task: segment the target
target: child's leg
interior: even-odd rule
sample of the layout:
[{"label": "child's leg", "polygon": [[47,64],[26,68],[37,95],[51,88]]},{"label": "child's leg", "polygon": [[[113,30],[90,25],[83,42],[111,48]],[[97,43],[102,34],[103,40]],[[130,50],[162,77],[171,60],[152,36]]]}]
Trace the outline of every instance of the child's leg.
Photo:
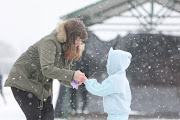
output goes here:
[{"label": "child's leg", "polygon": [[116,114],[112,115],[113,114],[109,115],[108,114],[107,120],[128,120],[128,115],[114,115]]}]

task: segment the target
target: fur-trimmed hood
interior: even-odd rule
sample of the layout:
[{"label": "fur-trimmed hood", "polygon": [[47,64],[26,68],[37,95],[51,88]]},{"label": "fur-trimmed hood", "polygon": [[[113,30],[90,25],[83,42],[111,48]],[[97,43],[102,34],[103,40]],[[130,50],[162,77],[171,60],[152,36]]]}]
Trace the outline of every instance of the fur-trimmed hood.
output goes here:
[{"label": "fur-trimmed hood", "polygon": [[57,40],[61,43],[67,42],[66,41],[67,38],[66,33],[65,28],[64,28],[66,21],[60,21],[57,26],[56,30],[57,34]]}]

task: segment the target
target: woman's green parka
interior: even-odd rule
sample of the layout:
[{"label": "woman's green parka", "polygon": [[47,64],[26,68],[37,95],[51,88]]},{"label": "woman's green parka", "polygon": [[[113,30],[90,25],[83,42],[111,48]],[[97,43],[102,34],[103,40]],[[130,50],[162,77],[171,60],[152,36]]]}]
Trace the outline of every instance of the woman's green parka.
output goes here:
[{"label": "woman's green parka", "polygon": [[[58,80],[63,84],[69,87],[73,87],[69,83],[73,80],[74,72],[76,71],[71,70],[72,61],[66,61],[64,58],[64,43],[66,40],[66,34],[64,28],[64,26],[65,22],[61,22],[58,26],[57,29],[37,42],[33,45],[29,47],[27,51],[20,56],[14,64],[7,79],[5,83],[5,86],[15,87],[22,90],[33,93],[35,95],[41,100],[41,104],[42,103],[50,96],[52,96],[52,85],[53,79],[57,79]],[[84,46],[82,47],[81,45],[82,51],[83,51]]]}]

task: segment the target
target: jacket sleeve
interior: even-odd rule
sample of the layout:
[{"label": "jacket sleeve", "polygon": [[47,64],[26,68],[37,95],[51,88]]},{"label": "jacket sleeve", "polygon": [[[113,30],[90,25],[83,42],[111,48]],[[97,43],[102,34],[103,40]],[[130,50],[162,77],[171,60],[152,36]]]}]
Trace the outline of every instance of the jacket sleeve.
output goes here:
[{"label": "jacket sleeve", "polygon": [[107,79],[102,82],[101,84],[96,81],[98,80],[94,79],[87,79],[85,82],[86,89],[92,94],[103,97],[109,95],[113,94],[114,92],[114,88],[112,84],[112,82]]},{"label": "jacket sleeve", "polygon": [[71,88],[73,88],[70,83],[71,82],[65,81],[63,81],[59,80],[60,83],[65,86]]},{"label": "jacket sleeve", "polygon": [[43,75],[50,78],[55,79],[61,80],[64,81],[69,81],[69,82],[73,80],[74,73],[75,72],[71,70],[61,69],[59,68],[54,65],[55,61],[56,50],[56,46],[54,42],[50,40],[45,40],[47,41],[42,41],[41,46],[39,46],[39,56],[41,68]]}]

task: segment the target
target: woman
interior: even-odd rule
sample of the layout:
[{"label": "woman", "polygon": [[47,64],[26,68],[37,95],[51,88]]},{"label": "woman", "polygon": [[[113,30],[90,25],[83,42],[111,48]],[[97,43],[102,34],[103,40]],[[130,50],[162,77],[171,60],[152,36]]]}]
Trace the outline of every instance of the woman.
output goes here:
[{"label": "woman", "polygon": [[9,75],[5,83],[5,86],[10,86],[12,90],[13,94],[15,98],[25,115],[28,120],[54,120],[54,113],[52,103],[52,85],[53,79],[57,79],[62,84],[69,87],[73,87],[70,84],[71,81],[75,80],[80,83],[84,82],[85,76],[81,71],[74,71],[70,70],[73,59],[74,60],[78,61],[84,49],[84,45],[81,40],[87,40],[87,32],[84,23],[80,19],[76,18],[72,18],[65,21],[60,22],[57,27],[54,31],[37,42],[33,45],[28,48],[28,50],[19,57],[13,66]]}]

